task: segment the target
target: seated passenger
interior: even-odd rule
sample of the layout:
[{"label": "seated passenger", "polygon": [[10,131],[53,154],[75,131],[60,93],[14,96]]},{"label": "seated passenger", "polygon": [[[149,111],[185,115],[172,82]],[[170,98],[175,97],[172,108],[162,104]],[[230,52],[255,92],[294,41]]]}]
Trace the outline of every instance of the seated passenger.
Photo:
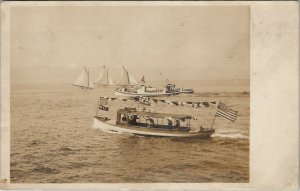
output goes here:
[{"label": "seated passenger", "polygon": [[130,115],[129,123],[128,121],[129,125],[137,125],[137,120],[136,122],[137,118],[137,115],[132,115],[131,117]]},{"label": "seated passenger", "polygon": [[127,115],[123,115],[122,120],[123,121],[127,121]]},{"label": "seated passenger", "polygon": [[180,120],[178,119],[176,119],[176,127],[179,128],[180,126]]},{"label": "seated passenger", "polygon": [[151,127],[155,127],[155,124],[153,119],[152,118],[148,119],[150,120],[150,125]]},{"label": "seated passenger", "polygon": [[168,128],[171,129],[172,129],[173,124],[172,120],[168,119]]}]

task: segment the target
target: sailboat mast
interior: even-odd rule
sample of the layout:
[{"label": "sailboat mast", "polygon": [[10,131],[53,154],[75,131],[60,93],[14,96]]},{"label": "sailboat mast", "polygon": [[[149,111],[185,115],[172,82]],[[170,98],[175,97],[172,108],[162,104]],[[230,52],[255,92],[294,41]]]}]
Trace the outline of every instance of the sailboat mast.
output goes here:
[{"label": "sailboat mast", "polygon": [[129,73],[128,72],[125,68],[124,65],[122,65],[125,76],[126,79],[124,80],[127,81],[123,83],[126,83],[122,85],[130,85],[129,77]]},{"label": "sailboat mast", "polygon": [[107,73],[106,78],[106,85],[109,85],[108,70],[106,70],[106,75]]},{"label": "sailboat mast", "polygon": [[130,83],[129,77],[129,74],[127,70],[126,72],[127,76],[128,85],[132,85]]},{"label": "sailboat mast", "polygon": [[87,76],[87,87],[89,87],[89,75],[88,70],[84,67],[85,72]]},{"label": "sailboat mast", "polygon": [[87,71],[87,75],[88,79],[86,80],[88,80],[88,84],[87,87],[89,87],[89,71]]}]

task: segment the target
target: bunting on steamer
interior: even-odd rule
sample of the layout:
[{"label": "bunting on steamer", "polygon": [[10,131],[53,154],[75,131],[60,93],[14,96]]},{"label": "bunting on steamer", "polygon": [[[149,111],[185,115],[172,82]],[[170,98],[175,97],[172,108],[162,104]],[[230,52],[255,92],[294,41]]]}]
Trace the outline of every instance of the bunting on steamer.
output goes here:
[{"label": "bunting on steamer", "polygon": [[102,99],[106,99],[104,100],[109,101],[119,100],[126,101],[131,100],[135,102],[138,102],[144,105],[149,106],[151,105],[151,102],[156,104],[161,103],[167,104],[175,106],[184,106],[198,108],[206,108],[211,106],[215,107],[218,105],[216,101],[206,102],[208,101],[201,102],[183,101],[175,101],[159,99],[146,97],[139,97],[121,98],[116,98],[104,97],[100,97],[100,101]]},{"label": "bunting on steamer", "polygon": [[216,112],[216,116],[221,117],[222,117],[233,122],[235,122],[237,118],[238,112],[231,109],[226,105],[222,102],[220,101],[217,108]]},{"label": "bunting on steamer", "polygon": [[216,101],[208,102],[207,101],[203,102],[199,102],[183,101],[174,101],[166,100],[156,99],[152,98],[151,100],[155,103],[165,103],[170,105],[179,106],[185,106],[189,107],[202,108],[206,107],[215,106],[217,105],[217,102]]},{"label": "bunting on steamer", "polygon": [[148,106],[151,105],[149,101],[150,101],[150,99],[146,97],[134,97],[130,99],[136,102],[139,102],[143,104]]},{"label": "bunting on steamer", "polygon": [[[100,101],[99,108],[100,110],[109,111],[109,107],[104,106],[108,104],[108,101],[112,101],[119,100],[126,101],[130,100],[136,102],[138,102],[144,105],[148,106],[152,105],[150,101],[157,104],[159,103],[163,103],[172,105],[177,106],[185,106],[197,108],[201,108],[205,107],[206,108],[212,106],[217,107],[217,109],[215,115],[217,117],[222,117],[232,122],[235,122],[237,118],[238,114],[238,112],[232,109],[222,102],[220,100],[219,102],[215,101],[207,102],[208,101],[201,102],[181,101],[174,101],[158,99],[154,98],[144,97],[140,97],[120,98],[100,97]],[[193,117],[192,119],[197,121],[197,117]],[[146,111],[146,108],[142,109]]]}]

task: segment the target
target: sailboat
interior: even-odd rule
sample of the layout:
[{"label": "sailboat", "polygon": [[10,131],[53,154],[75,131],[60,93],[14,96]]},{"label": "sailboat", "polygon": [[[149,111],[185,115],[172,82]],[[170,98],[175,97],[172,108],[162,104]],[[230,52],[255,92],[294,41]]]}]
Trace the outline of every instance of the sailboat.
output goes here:
[{"label": "sailboat", "polygon": [[121,77],[119,83],[119,85],[126,86],[133,86],[138,84],[138,83],[134,77],[130,75],[128,71],[126,70],[124,66],[122,66]]},{"label": "sailboat", "polygon": [[93,87],[92,83],[90,82],[89,71],[84,67],[83,69],[77,78],[72,84],[72,85],[81,87],[83,89],[92,89]]},{"label": "sailboat", "polygon": [[114,85],[114,84],[109,74],[108,70],[105,65],[104,65],[98,78],[97,79],[94,83],[95,85],[100,86],[107,86]]},{"label": "sailboat", "polygon": [[141,80],[140,83],[146,83],[145,78],[145,76],[143,75]]}]

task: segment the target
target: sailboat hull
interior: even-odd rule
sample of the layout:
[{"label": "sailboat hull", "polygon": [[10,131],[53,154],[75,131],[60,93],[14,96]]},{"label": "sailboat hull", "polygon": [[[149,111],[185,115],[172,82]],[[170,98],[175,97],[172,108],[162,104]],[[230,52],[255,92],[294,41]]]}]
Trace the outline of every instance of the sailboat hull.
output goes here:
[{"label": "sailboat hull", "polygon": [[211,136],[215,131],[212,129],[208,129],[202,130],[197,132],[185,131],[163,129],[157,129],[144,127],[134,126],[122,126],[108,123],[101,118],[97,117],[93,117],[93,127],[99,129],[100,129],[106,132],[122,133],[136,135],[143,136],[164,137],[185,138],[206,138]]},{"label": "sailboat hull", "polygon": [[79,87],[82,89],[87,89],[92,90],[94,88],[92,87],[83,86],[79,85],[73,84],[71,85]]}]

